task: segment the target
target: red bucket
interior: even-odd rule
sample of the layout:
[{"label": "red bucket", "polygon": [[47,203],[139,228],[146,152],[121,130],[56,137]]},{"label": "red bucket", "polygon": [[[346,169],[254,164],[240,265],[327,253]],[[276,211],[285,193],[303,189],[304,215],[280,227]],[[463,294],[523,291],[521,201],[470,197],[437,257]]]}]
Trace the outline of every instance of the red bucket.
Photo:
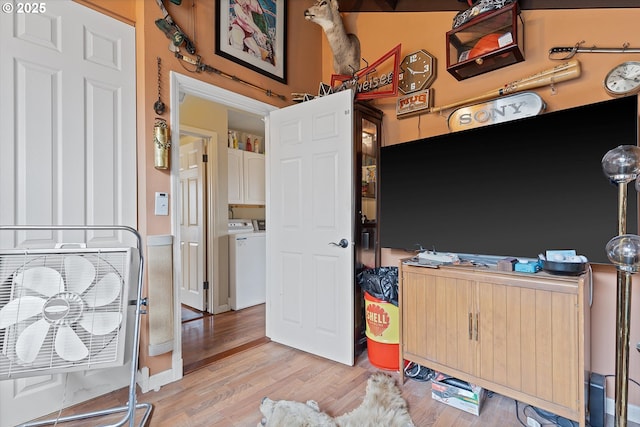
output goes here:
[{"label": "red bucket", "polygon": [[398,371],[399,367],[399,312],[397,306],[374,297],[366,292],[364,293],[365,304],[367,347],[368,357],[371,364],[381,369]]}]

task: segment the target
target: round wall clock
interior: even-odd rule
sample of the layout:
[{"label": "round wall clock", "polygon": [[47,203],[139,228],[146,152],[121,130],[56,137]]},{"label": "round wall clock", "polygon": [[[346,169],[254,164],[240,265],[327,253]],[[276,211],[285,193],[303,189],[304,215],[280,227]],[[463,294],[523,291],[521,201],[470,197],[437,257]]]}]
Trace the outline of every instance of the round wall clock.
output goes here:
[{"label": "round wall clock", "polygon": [[613,96],[624,96],[636,93],[640,91],[640,62],[636,61],[630,61],[619,64],[609,71],[604,80],[604,87],[607,93]]},{"label": "round wall clock", "polygon": [[434,82],[436,75],[436,58],[424,50],[420,50],[406,55],[400,64],[400,73],[398,81],[398,87],[402,93],[407,94],[428,88]]}]

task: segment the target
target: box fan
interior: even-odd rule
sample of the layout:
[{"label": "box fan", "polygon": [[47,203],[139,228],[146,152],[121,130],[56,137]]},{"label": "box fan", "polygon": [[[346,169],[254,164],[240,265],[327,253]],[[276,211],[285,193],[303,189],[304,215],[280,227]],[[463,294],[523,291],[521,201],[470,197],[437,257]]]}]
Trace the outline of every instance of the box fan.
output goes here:
[{"label": "box fan", "polygon": [[[133,229],[125,226],[99,227],[66,226],[54,227],[0,226],[0,230],[123,229],[135,234],[138,241],[138,248],[87,248],[84,244],[77,248],[69,248],[65,245],[59,245],[52,249],[0,249],[0,380],[8,380],[20,377],[115,367],[131,361],[131,380],[128,406],[58,419],[57,422],[127,411],[127,417],[119,425],[123,425],[128,418],[132,423],[136,408],[146,408],[142,426],[151,411],[151,405],[145,404],[136,405],[135,393],[141,306],[147,303],[141,297],[141,285],[143,260],[139,234]],[[39,422],[31,425],[46,425]]]}]

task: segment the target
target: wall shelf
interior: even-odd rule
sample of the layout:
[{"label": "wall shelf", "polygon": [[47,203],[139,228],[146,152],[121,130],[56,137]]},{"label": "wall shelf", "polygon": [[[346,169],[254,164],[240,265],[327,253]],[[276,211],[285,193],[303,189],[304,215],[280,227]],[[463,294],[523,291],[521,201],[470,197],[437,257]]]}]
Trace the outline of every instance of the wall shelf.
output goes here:
[{"label": "wall shelf", "polygon": [[453,75],[457,80],[462,80],[520,62],[524,60],[524,25],[517,1],[498,10],[485,13],[458,27],[446,32],[447,71]]}]

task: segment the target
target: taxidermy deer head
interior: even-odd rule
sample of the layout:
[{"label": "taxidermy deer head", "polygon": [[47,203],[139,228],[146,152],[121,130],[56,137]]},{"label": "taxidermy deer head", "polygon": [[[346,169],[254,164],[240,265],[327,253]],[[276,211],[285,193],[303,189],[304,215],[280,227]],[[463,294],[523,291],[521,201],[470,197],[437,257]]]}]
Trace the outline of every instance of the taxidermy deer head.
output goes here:
[{"label": "taxidermy deer head", "polygon": [[360,69],[360,42],[356,35],[346,32],[339,10],[338,0],[317,0],[314,5],[304,12],[305,19],[320,25],[323,29],[333,53],[333,64],[335,72],[339,74],[352,75]]}]

